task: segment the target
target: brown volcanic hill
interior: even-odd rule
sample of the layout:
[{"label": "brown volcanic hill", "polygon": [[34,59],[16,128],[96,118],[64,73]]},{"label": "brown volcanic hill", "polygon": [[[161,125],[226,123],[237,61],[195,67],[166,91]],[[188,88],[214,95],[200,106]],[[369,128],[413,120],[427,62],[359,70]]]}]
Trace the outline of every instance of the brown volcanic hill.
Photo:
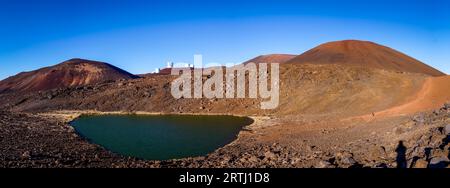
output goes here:
[{"label": "brown volcanic hill", "polygon": [[259,63],[283,63],[288,61],[296,57],[296,55],[284,54],[271,54],[267,55],[262,55],[247,61],[242,64],[254,63],[258,64]]},{"label": "brown volcanic hill", "polygon": [[356,65],[371,68],[375,68],[398,71],[405,72],[421,73],[436,76],[444,76],[445,74],[415,59],[393,49],[372,42],[352,40],[346,40],[344,41],[339,41],[326,43],[312,49],[288,61],[287,63],[306,64],[304,63],[319,64],[337,64]]},{"label": "brown volcanic hill", "polygon": [[72,59],[54,66],[42,68],[31,72],[24,72],[8,78],[0,82],[0,92],[14,91],[18,92],[39,91],[48,90],[58,88],[82,86],[92,84],[108,81],[122,79],[129,79],[138,78],[138,77],[112,65],[106,63],[80,59]]},{"label": "brown volcanic hill", "polygon": [[[197,99],[175,99],[171,94],[171,82],[177,76],[165,75],[154,75],[141,79],[123,80],[95,85],[95,87],[71,88],[60,90],[43,92],[39,94],[17,95],[0,95],[0,101],[8,101],[0,105],[0,108],[9,109],[16,111],[40,111],[64,109],[69,110],[129,111],[134,111],[178,113],[210,113],[214,114],[229,113],[237,115],[270,115],[282,117],[299,115],[313,117],[341,117],[358,116],[382,111],[409,102],[421,89],[425,81],[429,76],[423,74],[411,73],[406,74],[378,69],[332,64],[319,65],[303,64],[299,65],[282,63],[280,67],[280,102],[278,108],[273,110],[260,110],[261,98],[255,99],[250,98],[238,99],[222,99],[212,100],[207,98]],[[443,96],[448,97],[444,92]]]}]

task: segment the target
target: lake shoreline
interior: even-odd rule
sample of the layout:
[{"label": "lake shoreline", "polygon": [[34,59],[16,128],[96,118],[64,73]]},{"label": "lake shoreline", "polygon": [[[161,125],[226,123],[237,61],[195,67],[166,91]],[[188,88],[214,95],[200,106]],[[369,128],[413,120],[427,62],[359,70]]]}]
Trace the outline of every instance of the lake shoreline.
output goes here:
[{"label": "lake shoreline", "polygon": [[[236,136],[236,138],[229,143],[223,146],[218,148],[214,151],[208,154],[214,153],[217,151],[225,149],[229,146],[236,145],[239,141],[248,136],[248,131],[254,131],[266,127],[261,125],[272,117],[264,116],[254,116],[238,115],[230,113],[175,113],[155,112],[135,111],[137,112],[119,111],[108,111],[86,110],[62,110],[60,111],[54,111],[50,112],[38,113],[38,115],[47,118],[51,118],[57,120],[61,122],[70,129],[74,129],[71,123],[76,120],[82,116],[86,116],[119,115],[131,115],[154,116],[164,115],[187,116],[223,116],[242,117],[247,118],[252,121],[252,123],[242,127]],[[87,138],[83,137],[77,133],[78,136],[90,144],[100,147],[110,152],[115,153],[101,146],[94,143],[90,142]],[[197,158],[199,157],[186,157],[188,158],[172,159],[169,160],[179,160]],[[136,158],[137,159],[147,161],[156,161],[154,160],[148,160]],[[168,160],[155,160],[161,162]],[[126,158],[128,156],[122,156]],[[204,156],[198,156],[201,157],[206,157]]]},{"label": "lake shoreline", "polygon": [[[440,109],[421,113],[416,115],[377,119],[367,122],[361,120],[349,121],[308,119],[300,116],[278,118],[270,117],[257,117],[247,116],[254,120],[253,124],[244,127],[233,142],[220,148],[205,156],[162,161],[148,160],[143,160],[131,157],[125,157],[111,152],[80,137],[69,123],[83,114],[137,114],[133,112],[64,111],[57,111],[38,113],[30,113],[7,111],[0,111],[0,137],[5,138],[0,140],[0,157],[5,160],[0,160],[0,167],[32,168],[245,168],[293,168],[326,168],[371,167],[376,168],[382,166],[389,168],[396,167],[396,159],[395,152],[398,142],[403,140],[406,146],[410,146],[421,143],[420,147],[432,147],[442,145],[445,138],[442,125],[450,123],[449,118],[450,106],[446,105]],[[426,125],[419,125],[409,117],[422,118]],[[166,113],[139,113],[144,114],[157,115]],[[435,153],[444,152],[437,148]],[[387,133],[380,136],[378,132]],[[408,157],[414,157],[412,152]],[[332,159],[335,163],[328,163]]]},{"label": "lake shoreline", "polygon": [[124,156],[134,157],[146,160],[167,160],[180,159],[192,157],[205,156],[216,150],[225,146],[234,141],[237,137],[242,128],[251,124],[255,121],[251,118],[226,115],[189,115],[185,114],[179,115],[150,115],[142,113],[121,114],[114,112],[103,114],[84,114],[69,123],[73,127],[79,135],[85,138],[91,143],[100,145],[106,149]]}]

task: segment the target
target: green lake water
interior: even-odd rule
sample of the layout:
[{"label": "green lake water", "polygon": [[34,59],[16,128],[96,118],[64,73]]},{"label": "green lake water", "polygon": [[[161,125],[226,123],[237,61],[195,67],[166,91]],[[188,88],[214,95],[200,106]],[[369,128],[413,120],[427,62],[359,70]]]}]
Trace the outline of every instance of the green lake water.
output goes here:
[{"label": "green lake water", "polygon": [[92,116],[83,116],[70,123],[80,135],[91,142],[99,145],[113,152],[123,155],[152,160],[161,160],[185,158],[205,155],[233,141],[239,132],[243,127],[252,123],[251,119],[243,117],[225,116],[204,116],[180,115],[97,115]]}]

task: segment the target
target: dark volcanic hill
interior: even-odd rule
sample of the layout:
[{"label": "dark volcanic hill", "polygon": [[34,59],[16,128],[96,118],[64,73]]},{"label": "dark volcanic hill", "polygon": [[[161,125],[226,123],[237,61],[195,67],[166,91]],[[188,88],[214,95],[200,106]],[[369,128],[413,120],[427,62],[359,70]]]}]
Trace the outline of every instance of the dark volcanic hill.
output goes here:
[{"label": "dark volcanic hill", "polygon": [[296,55],[284,54],[271,54],[269,55],[262,55],[252,59],[245,62],[243,63],[246,64],[247,64],[251,62],[256,64],[261,63],[283,63],[288,61],[296,57]]},{"label": "dark volcanic hill", "polygon": [[318,46],[288,61],[287,63],[298,64],[304,64],[308,63],[313,64],[338,64],[353,65],[390,70],[405,72],[422,73],[434,76],[443,76],[445,74],[415,59],[393,49],[372,42],[352,40],[346,40],[344,41],[330,42]]},{"label": "dark volcanic hill", "polygon": [[48,90],[58,88],[82,86],[92,84],[121,79],[132,79],[138,77],[112,65],[106,63],[81,59],[72,59],[54,66],[42,68],[34,71],[20,73],[4,80],[0,81],[0,92],[4,92],[13,91],[17,92],[40,91]]}]

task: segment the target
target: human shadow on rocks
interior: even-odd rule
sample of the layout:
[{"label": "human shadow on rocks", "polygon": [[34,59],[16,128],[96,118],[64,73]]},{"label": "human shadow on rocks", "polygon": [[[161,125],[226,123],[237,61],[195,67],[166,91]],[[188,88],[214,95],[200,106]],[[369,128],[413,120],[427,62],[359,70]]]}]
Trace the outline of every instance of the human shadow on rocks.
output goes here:
[{"label": "human shadow on rocks", "polygon": [[397,155],[396,159],[397,167],[398,168],[407,168],[407,164],[406,155],[407,148],[404,146],[403,141],[399,141],[399,143],[395,151],[396,151]]}]

